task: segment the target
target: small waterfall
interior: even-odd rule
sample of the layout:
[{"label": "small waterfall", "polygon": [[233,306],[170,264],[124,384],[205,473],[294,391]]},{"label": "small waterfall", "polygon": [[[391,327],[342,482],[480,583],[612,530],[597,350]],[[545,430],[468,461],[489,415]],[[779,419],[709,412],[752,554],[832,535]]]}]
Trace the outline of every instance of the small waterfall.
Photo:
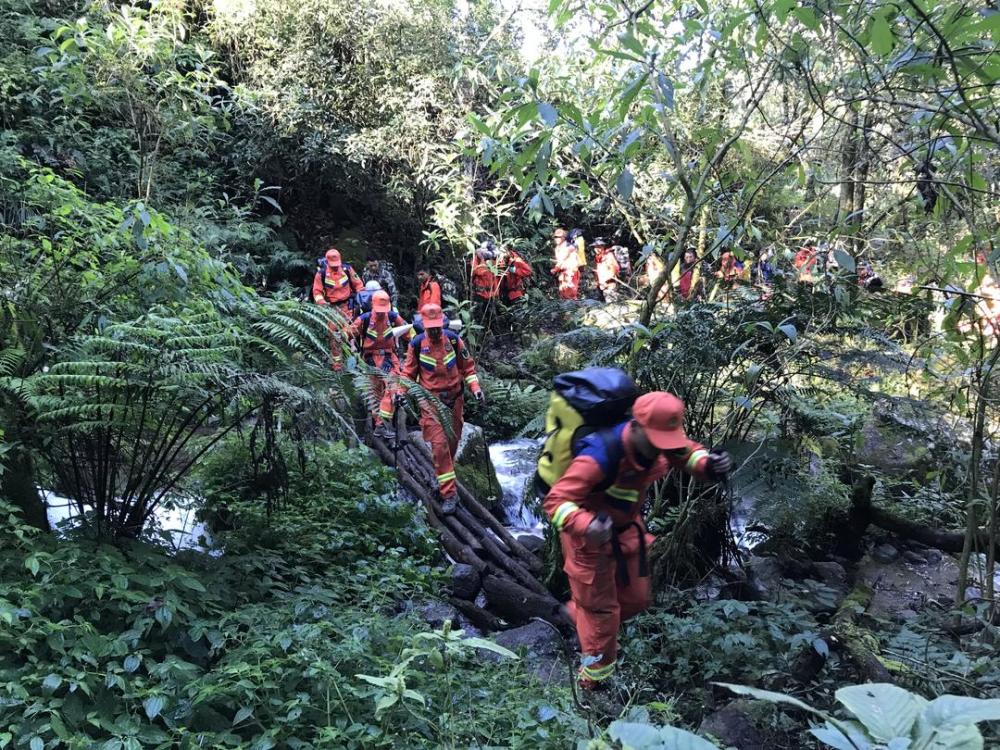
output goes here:
[{"label": "small waterfall", "polygon": [[530,488],[542,439],[519,438],[494,444],[489,446],[490,457],[503,493],[503,505],[507,524],[513,531],[538,534],[541,530],[541,523],[534,511],[525,505],[525,498]]}]

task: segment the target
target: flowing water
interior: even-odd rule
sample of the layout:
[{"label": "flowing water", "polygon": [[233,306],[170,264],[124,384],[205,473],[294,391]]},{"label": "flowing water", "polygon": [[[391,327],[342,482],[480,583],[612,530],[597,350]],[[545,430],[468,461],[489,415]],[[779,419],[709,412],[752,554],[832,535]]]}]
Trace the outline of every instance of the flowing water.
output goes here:
[{"label": "flowing water", "polygon": [[542,439],[518,438],[513,440],[496,443],[489,446],[490,455],[503,495],[503,502],[506,524],[515,533],[541,534],[542,525],[537,514],[524,503],[526,495],[530,497],[530,487]]},{"label": "flowing water", "polygon": [[[175,551],[189,549],[208,551],[212,545],[212,540],[209,532],[204,523],[196,519],[197,502],[191,499],[179,498],[171,498],[169,502],[160,505],[154,510],[144,536],[157,536],[172,546]],[[59,533],[64,533],[78,525],[81,520],[78,506],[75,502],[42,489],[41,493],[46,505],[48,521],[51,527]],[[211,554],[217,554],[222,552],[213,550]]]}]

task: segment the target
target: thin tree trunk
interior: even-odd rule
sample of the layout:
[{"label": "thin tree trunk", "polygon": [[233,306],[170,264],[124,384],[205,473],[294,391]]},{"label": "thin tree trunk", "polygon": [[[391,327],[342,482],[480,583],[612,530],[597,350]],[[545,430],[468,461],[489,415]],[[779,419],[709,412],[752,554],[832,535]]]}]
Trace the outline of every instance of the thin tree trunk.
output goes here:
[{"label": "thin tree trunk", "polygon": [[29,455],[19,451],[8,464],[5,471],[0,477],[0,494],[20,510],[27,523],[44,531],[50,531],[45,504],[37,489],[33,464]]}]

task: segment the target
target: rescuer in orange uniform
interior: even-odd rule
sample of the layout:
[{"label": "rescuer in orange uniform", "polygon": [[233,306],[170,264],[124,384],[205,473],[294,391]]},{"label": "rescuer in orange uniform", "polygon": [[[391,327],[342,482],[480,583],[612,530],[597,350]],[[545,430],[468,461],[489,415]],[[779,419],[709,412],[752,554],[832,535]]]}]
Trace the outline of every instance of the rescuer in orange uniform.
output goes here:
[{"label": "rescuer in orange uniform", "polygon": [[567,239],[568,235],[565,229],[559,228],[553,233],[554,251],[554,264],[551,272],[558,277],[559,298],[577,300],[580,280],[580,260],[578,247]]},{"label": "rescuer in orange uniform", "polygon": [[425,304],[434,304],[441,306],[442,302],[441,289],[440,285],[431,273],[422,269],[417,274],[418,288],[417,311],[421,310]]},{"label": "rescuer in orange uniform", "polygon": [[[372,297],[372,310],[361,314],[350,327],[353,341],[359,342],[362,359],[370,366],[382,371],[384,376],[372,375],[370,379],[373,391],[373,402],[372,413],[376,431],[382,432],[384,424],[390,424],[393,416],[395,391],[392,380],[387,383],[387,379],[399,374],[400,364],[396,352],[396,339],[392,328],[409,325],[392,307],[390,295],[384,291],[377,291]],[[411,337],[407,331],[400,336],[407,343]]]},{"label": "rescuer in orange uniform", "polygon": [[533,272],[530,264],[514,248],[505,248],[498,257],[497,266],[502,272],[501,293],[508,304],[512,304],[524,297],[525,293],[524,285]]},{"label": "rescuer in orange uniform", "polygon": [[[352,318],[351,302],[355,295],[363,289],[363,283],[350,265],[342,262],[340,253],[336,248],[329,248],[320,263],[314,278],[312,290],[314,302],[319,305],[331,305],[337,308],[344,320],[342,331],[346,332]],[[330,332],[330,340],[332,367],[336,372],[344,368],[341,359],[341,347],[335,327],[331,323]]]},{"label": "rescuer in orange uniform", "polygon": [[645,552],[654,539],[647,531],[640,514],[648,487],[674,468],[685,470],[699,479],[723,480],[732,468],[732,460],[726,452],[712,453],[686,437],[683,427],[684,404],[675,396],[665,392],[653,392],[638,398],[632,408],[632,418],[584,437],[571,464],[545,496],[544,509],[559,534],[571,595],[567,609],[576,626],[585,662],[577,678],[583,689],[601,688],[614,672],[618,649],[617,634],[621,622],[647,608],[652,600]]},{"label": "rescuer in orange uniform", "polygon": [[421,314],[424,332],[411,339],[402,371],[404,377],[419,384],[434,395],[451,410],[452,434],[448,435],[439,420],[439,416],[433,404],[422,401],[420,422],[423,437],[430,445],[444,514],[453,513],[457,507],[457,487],[453,461],[463,428],[464,384],[468,384],[475,397],[483,403],[485,398],[478,380],[474,361],[460,336],[453,331],[444,329],[444,316],[440,306],[429,304],[422,307]]},{"label": "rescuer in orange uniform", "polygon": [[606,239],[598,238],[592,244],[595,254],[595,274],[598,286],[603,296],[605,302],[612,303],[617,301],[619,297],[619,282],[620,266],[616,255],[609,250]]}]

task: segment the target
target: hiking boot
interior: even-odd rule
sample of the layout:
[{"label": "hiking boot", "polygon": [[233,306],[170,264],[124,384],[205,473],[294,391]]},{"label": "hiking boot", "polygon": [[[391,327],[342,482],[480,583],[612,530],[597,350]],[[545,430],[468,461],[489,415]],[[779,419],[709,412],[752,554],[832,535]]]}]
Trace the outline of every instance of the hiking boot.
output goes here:
[{"label": "hiking boot", "polygon": [[450,496],[443,498],[441,502],[441,510],[444,515],[451,515],[456,512],[458,505],[458,500],[457,495],[450,495]]}]

